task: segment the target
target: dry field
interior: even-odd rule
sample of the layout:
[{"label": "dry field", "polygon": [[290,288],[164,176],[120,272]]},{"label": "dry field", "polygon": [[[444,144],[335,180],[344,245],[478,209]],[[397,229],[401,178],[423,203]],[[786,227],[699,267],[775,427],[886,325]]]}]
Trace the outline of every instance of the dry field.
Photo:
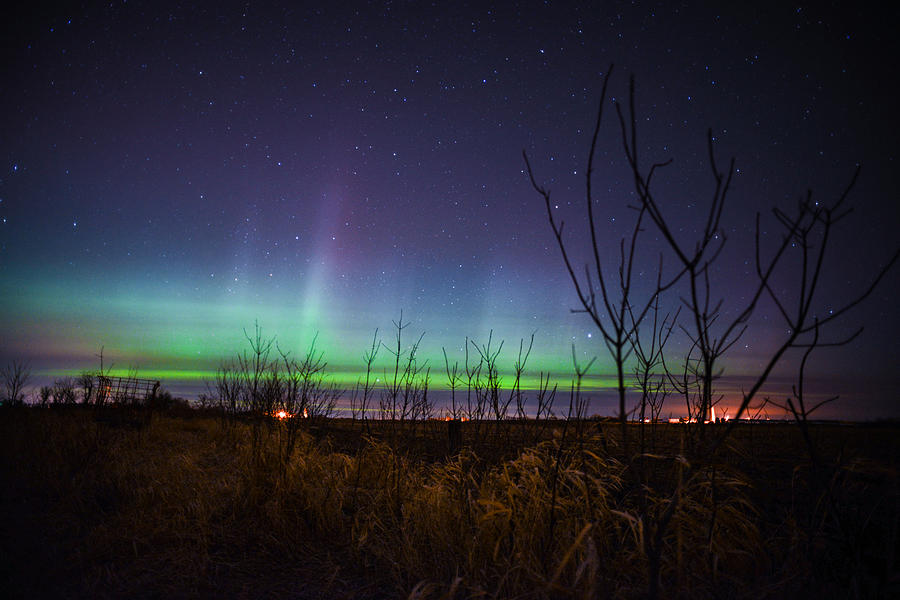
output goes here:
[{"label": "dry field", "polygon": [[898,487],[900,429],[897,425],[813,426],[814,460],[796,425],[740,425],[713,456],[702,454],[703,440],[722,426],[631,425],[627,452],[622,446],[619,425],[595,422],[462,422],[460,450],[451,453],[446,422],[304,421],[286,452],[287,424],[273,419],[228,419],[188,411],[158,414],[143,427],[126,418],[98,418],[88,407],[0,410],[0,538],[2,542],[0,585],[6,598],[121,597],[421,598],[776,597],[816,594],[823,597],[896,597],[900,591],[897,549],[900,494]]}]

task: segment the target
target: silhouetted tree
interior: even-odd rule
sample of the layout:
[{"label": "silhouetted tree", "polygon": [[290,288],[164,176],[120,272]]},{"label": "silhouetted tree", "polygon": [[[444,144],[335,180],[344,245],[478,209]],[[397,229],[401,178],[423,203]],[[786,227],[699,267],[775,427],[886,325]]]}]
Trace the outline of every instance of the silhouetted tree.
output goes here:
[{"label": "silhouetted tree", "polygon": [[593,167],[603,116],[607,88],[612,71],[611,66],[603,81],[597,116],[587,159],[585,178],[585,203],[591,243],[590,248],[591,260],[584,265],[584,275],[578,276],[571,249],[564,239],[564,222],[555,220],[550,191],[537,182],[527,155],[523,150],[527,174],[533,187],[543,199],[550,225],[581,306],[573,311],[587,313],[599,331],[615,366],[616,371],[619,415],[621,425],[623,452],[627,452],[628,414],[626,399],[628,372],[626,364],[633,350],[633,335],[647,314],[657,295],[675,283],[680,275],[663,284],[661,258],[655,288],[646,299],[639,301],[634,300],[633,274],[639,237],[648,208],[645,202],[637,206],[635,222],[629,237],[621,240],[615,278],[610,276],[601,257],[598,228],[594,213],[595,200],[592,187]]},{"label": "silhouetted tree", "polygon": [[[586,174],[587,223],[590,229],[593,260],[582,276],[577,275],[569,245],[563,237],[563,223],[555,220],[548,191],[536,182],[527,155],[523,154],[529,179],[544,201],[549,221],[582,308],[598,327],[617,368],[619,387],[619,418],[622,424],[623,440],[627,440],[625,389],[626,360],[638,346],[639,369],[662,364],[674,389],[685,396],[689,413],[702,424],[717,400],[714,387],[724,357],[745,332],[750,319],[762,298],[770,297],[784,321],[786,333],[775,344],[746,389],[732,423],[706,445],[705,428],[699,427],[701,445],[691,449],[694,461],[677,467],[678,476],[670,498],[658,504],[659,509],[642,517],[644,551],[648,559],[647,593],[650,598],[658,597],[661,560],[666,535],[686,484],[700,476],[715,491],[715,468],[710,472],[703,471],[788,350],[803,349],[798,382],[786,406],[803,426],[809,414],[820,405],[808,406],[803,391],[805,368],[813,348],[848,343],[857,334],[835,341],[823,340],[823,329],[866,299],[900,258],[898,247],[858,294],[823,317],[816,314],[818,294],[830,268],[826,260],[835,227],[850,211],[846,201],[857,180],[858,170],[835,202],[813,202],[811,192],[789,212],[776,207],[772,212],[783,233],[771,248],[763,248],[759,213],[756,218],[754,243],[755,281],[750,283],[747,298],[731,318],[722,308],[723,298],[710,273],[727,240],[721,221],[735,171],[733,158],[725,171],[718,170],[711,131],[707,131],[707,147],[712,178],[712,193],[696,236],[688,240],[681,239],[661,209],[653,186],[655,174],[672,163],[671,159],[645,166],[640,162],[633,76],[630,80],[627,107],[614,100],[624,151],[638,201],[636,224],[630,238],[621,241],[616,293],[602,266],[591,189],[592,168],[610,73],[604,79]],[[648,353],[636,335],[651,306],[657,307],[658,297],[678,281],[687,290],[682,302],[686,314],[680,328],[690,343],[679,369],[651,346]],[[644,303],[633,302],[631,278],[638,236],[644,219],[655,226],[677,266],[673,279],[663,283],[661,260],[655,290]],[[786,286],[775,287],[771,282],[775,272],[786,273]],[[664,318],[662,329],[671,332],[674,323]],[[714,509],[707,528],[712,531],[716,514]],[[578,377],[584,373],[576,366]]]},{"label": "silhouetted tree", "polygon": [[19,406],[24,404],[25,390],[31,375],[30,366],[26,362],[14,360],[9,363],[0,371],[0,375],[4,388],[3,404],[11,406]]}]

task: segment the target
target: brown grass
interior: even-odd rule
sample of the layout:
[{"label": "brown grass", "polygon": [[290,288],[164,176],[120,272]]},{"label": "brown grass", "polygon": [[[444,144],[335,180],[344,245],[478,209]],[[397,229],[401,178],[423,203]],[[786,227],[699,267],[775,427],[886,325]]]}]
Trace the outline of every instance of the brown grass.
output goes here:
[{"label": "brown grass", "polygon": [[817,589],[824,595],[878,596],[896,591],[898,501],[896,428],[819,428],[829,465],[814,467],[803,459],[798,433],[791,426],[740,428],[721,457],[685,456],[680,426],[659,426],[655,432],[656,452],[623,465],[614,428],[585,427],[579,439],[557,427],[532,445],[527,430],[521,437],[483,423],[477,441],[465,430],[466,449],[447,457],[445,425],[437,421],[409,425],[399,437],[393,428],[370,422],[368,435],[349,421],[324,421],[302,431],[295,451],[286,465],[278,451],[278,423],[266,427],[261,454],[251,449],[250,425],[188,415],[157,417],[142,431],[92,421],[89,411],[20,409],[1,412],[3,587],[10,597],[240,597],[581,598],[646,596],[656,556],[662,597],[775,597]]}]

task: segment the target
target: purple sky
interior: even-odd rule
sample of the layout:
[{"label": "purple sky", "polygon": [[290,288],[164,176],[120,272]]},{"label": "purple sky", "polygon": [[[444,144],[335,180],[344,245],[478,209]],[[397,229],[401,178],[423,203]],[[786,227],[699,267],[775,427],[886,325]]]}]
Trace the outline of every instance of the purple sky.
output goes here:
[{"label": "purple sky", "polygon": [[[701,228],[712,186],[704,135],[712,128],[720,169],[736,158],[733,187],[722,218],[727,247],[713,271],[713,294],[723,300],[723,320],[742,308],[754,283],[752,238],[754,215],[761,211],[768,244],[778,242],[772,207],[790,208],[811,188],[816,199],[833,200],[862,164],[851,213],[833,239],[817,309],[822,315],[863,288],[897,246],[897,110],[887,82],[897,61],[897,7],[877,14],[861,3],[840,2],[832,7],[774,2],[730,3],[445,3],[436,8],[418,3],[180,3],[128,1],[61,8],[19,4],[5,19],[0,127],[0,360],[25,359],[46,378],[59,369],[92,367],[100,347],[122,367],[203,371],[239,349],[243,328],[258,322],[287,346],[302,347],[315,332],[335,369],[356,370],[376,327],[384,337],[402,309],[435,370],[442,365],[441,348],[460,361],[466,336],[484,342],[489,332],[506,341],[505,365],[512,365],[519,339],[536,333],[531,367],[567,376],[573,342],[584,361],[597,355],[596,375],[610,375],[612,363],[587,317],[568,313],[577,304],[542,208],[524,173],[521,152],[527,150],[539,179],[550,187],[580,264],[585,258],[584,169],[603,74],[615,62],[609,100],[626,98],[628,76],[636,76],[640,151],[646,162],[675,159],[656,181],[657,196],[672,227],[689,239]],[[868,302],[829,330],[834,339],[864,325],[865,331],[851,346],[817,352],[810,367],[818,388],[842,394],[838,413],[899,416],[896,295],[900,282],[895,268]],[[600,137],[594,180],[598,232],[608,269],[615,268],[619,240],[633,224],[633,190],[611,104]],[[770,304],[763,303],[724,362],[727,387],[755,373],[786,328]],[[642,239],[638,295],[649,293],[662,240],[650,226]],[[797,358],[789,354],[778,373],[790,382]],[[663,298],[666,310],[678,305],[678,288]],[[777,283],[787,290],[793,278],[785,274]],[[685,341],[674,341],[672,361]]]}]

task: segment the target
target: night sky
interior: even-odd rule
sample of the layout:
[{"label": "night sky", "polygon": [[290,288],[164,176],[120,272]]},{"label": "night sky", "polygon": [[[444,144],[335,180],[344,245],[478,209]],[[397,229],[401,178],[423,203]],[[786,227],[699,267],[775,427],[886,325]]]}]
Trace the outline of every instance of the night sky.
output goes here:
[{"label": "night sky", "polygon": [[[727,246],[712,272],[714,293],[732,319],[753,288],[753,222],[761,210],[765,245],[779,241],[771,207],[791,208],[807,191],[832,201],[862,164],[852,212],[833,239],[818,309],[823,314],[864,288],[897,246],[897,98],[888,92],[897,73],[896,8],[876,13],[861,2],[842,2],[830,7],[773,2],[729,3],[438,3],[327,3],[167,3],[128,1],[43,9],[26,2],[5,17],[0,128],[0,361],[28,360],[37,379],[97,365],[101,346],[106,360],[185,389],[242,347],[243,330],[256,322],[284,348],[300,353],[316,333],[331,372],[352,382],[376,328],[385,341],[402,310],[409,342],[425,331],[420,354],[432,367],[433,386],[443,384],[441,348],[461,362],[466,339],[505,341],[500,365],[511,368],[520,339],[536,335],[528,372],[553,371],[565,386],[571,373],[572,343],[583,363],[596,355],[594,386],[603,386],[613,366],[588,317],[568,312],[578,305],[543,209],[524,172],[523,148],[551,197],[580,265],[587,258],[583,175],[603,76],[615,64],[593,177],[600,245],[610,271],[616,266],[619,240],[634,226],[633,190],[611,101],[626,99],[629,76],[636,77],[639,148],[645,162],[675,159],[654,182],[666,216],[686,241],[702,227],[712,188],[705,133],[711,127],[720,169],[736,158],[732,190],[722,219]],[[842,394],[829,414],[855,417],[899,416],[896,299],[900,278],[895,268],[868,302],[827,331],[835,339],[864,324],[865,332],[849,347],[818,350],[810,365],[815,393]],[[786,329],[770,304],[763,303],[726,359],[722,390],[733,397]],[[637,296],[650,292],[663,240],[649,226],[642,236]],[[774,382],[788,383],[796,370],[797,354],[788,354]],[[678,288],[663,299],[667,311],[678,304]],[[613,413],[600,393],[595,412]],[[673,359],[685,341],[673,341]]]}]

